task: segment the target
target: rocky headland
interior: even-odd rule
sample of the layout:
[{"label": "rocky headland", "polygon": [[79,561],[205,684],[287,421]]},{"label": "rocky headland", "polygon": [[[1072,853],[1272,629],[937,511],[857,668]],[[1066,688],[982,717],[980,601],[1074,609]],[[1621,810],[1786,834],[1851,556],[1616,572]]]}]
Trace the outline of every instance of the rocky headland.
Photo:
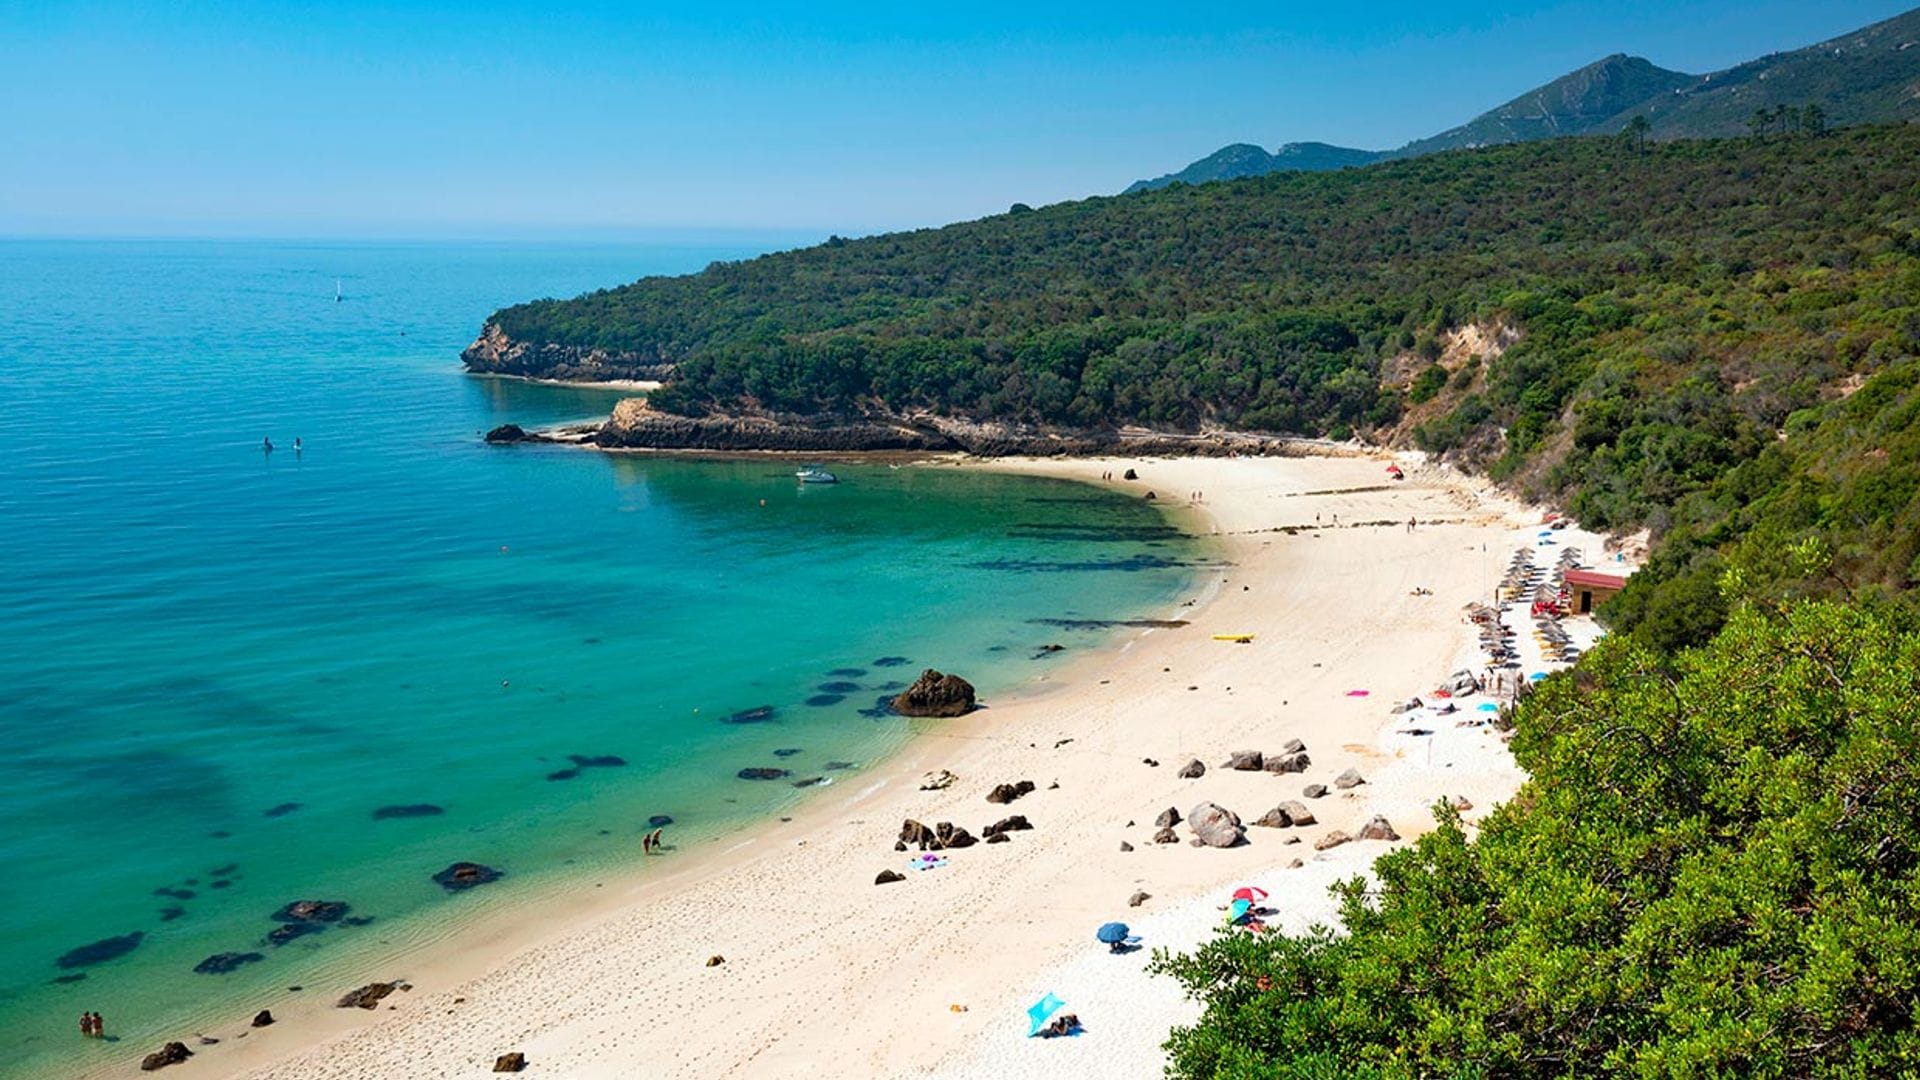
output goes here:
[{"label": "rocky headland", "polygon": [[621,400],[592,439],[601,448],[743,452],[851,453],[858,452],[963,452],[984,457],[1030,456],[1169,455],[1197,456],[1266,455],[1286,453],[1294,441],[1281,438],[1221,431],[1186,434],[1127,427],[1091,430],[1061,429],[968,420],[922,413],[906,416],[883,414],[854,417],[731,415],[682,416],[652,408],[644,397]]},{"label": "rocky headland", "polygon": [[534,345],[511,338],[497,323],[488,322],[477,339],[460,356],[467,369],[472,373],[567,381],[663,381],[672,375],[674,364],[658,354],[549,343]]}]

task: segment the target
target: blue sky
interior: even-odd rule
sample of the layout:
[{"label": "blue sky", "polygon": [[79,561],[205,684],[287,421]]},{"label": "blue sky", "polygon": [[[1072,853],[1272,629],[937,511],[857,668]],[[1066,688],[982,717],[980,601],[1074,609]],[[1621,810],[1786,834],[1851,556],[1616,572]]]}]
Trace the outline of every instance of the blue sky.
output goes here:
[{"label": "blue sky", "polygon": [[1487,4],[1449,2],[1039,5],[692,4],[148,3],[0,0],[0,233],[337,236],[548,236],[670,229],[870,230],[928,225],[1103,192],[1176,167],[1227,143],[1320,140],[1377,149],[1442,130],[1572,68],[1619,50],[1696,73],[1812,42],[1900,12],[1911,0],[1573,0]]}]

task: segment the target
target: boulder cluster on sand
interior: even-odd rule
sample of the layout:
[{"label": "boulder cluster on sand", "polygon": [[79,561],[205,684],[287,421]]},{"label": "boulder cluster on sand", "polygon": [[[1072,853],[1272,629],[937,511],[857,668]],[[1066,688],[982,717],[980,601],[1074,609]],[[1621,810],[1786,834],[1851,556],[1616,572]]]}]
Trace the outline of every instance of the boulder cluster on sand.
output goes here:
[{"label": "boulder cluster on sand", "polygon": [[141,1071],[154,1071],[172,1065],[183,1063],[192,1056],[192,1052],[182,1042],[168,1042],[158,1051],[145,1055],[140,1065]]},{"label": "boulder cluster on sand", "polygon": [[896,850],[906,850],[909,845],[917,846],[920,851],[935,851],[970,847],[979,841],[963,827],[957,826],[950,822],[940,822],[931,828],[915,820],[908,819],[903,822],[896,845]]},{"label": "boulder cluster on sand", "polygon": [[916,681],[892,700],[892,708],[901,715],[911,717],[957,717],[971,711],[976,705],[975,689],[965,679],[929,668],[924,670]]},{"label": "boulder cluster on sand", "polygon": [[1276,828],[1311,825],[1316,823],[1315,815],[1301,802],[1290,800],[1282,802],[1253,823],[1258,826]]},{"label": "boulder cluster on sand", "polygon": [[1004,837],[1011,832],[1032,830],[1033,826],[1024,815],[1012,815],[983,828],[982,834],[990,843]]},{"label": "boulder cluster on sand", "polygon": [[986,802],[1004,805],[1036,790],[1036,785],[1031,780],[1023,780],[1016,783],[1004,783],[996,785],[986,796]]}]

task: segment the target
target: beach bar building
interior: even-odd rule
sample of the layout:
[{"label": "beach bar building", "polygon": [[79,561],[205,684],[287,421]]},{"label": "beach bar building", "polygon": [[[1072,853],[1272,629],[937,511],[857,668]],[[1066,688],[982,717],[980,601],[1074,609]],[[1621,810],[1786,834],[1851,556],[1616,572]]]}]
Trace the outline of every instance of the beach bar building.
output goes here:
[{"label": "beach bar building", "polygon": [[1565,584],[1569,594],[1571,611],[1577,614],[1591,613],[1599,604],[1621,591],[1626,581],[1625,577],[1581,569],[1568,569],[1564,575]]}]

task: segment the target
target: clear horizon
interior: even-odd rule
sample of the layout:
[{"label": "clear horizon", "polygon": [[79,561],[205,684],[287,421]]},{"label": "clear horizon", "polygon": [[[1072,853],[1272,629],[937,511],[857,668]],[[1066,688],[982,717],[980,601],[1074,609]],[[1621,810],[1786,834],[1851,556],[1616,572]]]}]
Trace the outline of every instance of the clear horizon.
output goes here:
[{"label": "clear horizon", "polygon": [[1225,144],[1318,141],[1380,150],[1447,129],[1563,73],[1618,51],[1696,74],[1811,44],[1908,9],[1884,0],[1689,2],[1568,0],[1512,6],[1390,0],[1360,12],[1286,3],[1270,11],[1218,13],[1135,6],[1072,9],[995,6],[961,15],[825,6],[797,15],[758,5],[635,14],[622,5],[582,4],[532,14],[498,3],[452,13],[439,4],[339,2],[322,8],[186,3],[159,12],[111,1],[49,4],[12,14],[0,33],[0,90],[13,106],[0,143],[0,236],[657,242],[681,233],[805,239],[919,227],[1119,191],[1132,181],[1173,171]]}]

